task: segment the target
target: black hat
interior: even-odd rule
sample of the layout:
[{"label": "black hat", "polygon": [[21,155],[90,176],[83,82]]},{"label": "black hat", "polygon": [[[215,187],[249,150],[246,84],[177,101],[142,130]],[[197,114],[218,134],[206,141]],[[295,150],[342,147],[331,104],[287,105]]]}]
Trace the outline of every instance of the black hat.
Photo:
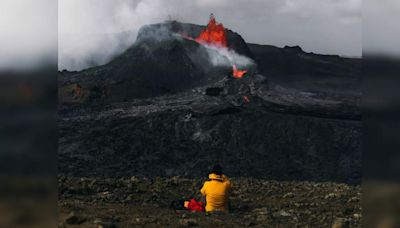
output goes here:
[{"label": "black hat", "polygon": [[218,174],[216,175],[221,175],[222,173],[222,167],[218,164],[217,164],[213,166],[211,173]]}]

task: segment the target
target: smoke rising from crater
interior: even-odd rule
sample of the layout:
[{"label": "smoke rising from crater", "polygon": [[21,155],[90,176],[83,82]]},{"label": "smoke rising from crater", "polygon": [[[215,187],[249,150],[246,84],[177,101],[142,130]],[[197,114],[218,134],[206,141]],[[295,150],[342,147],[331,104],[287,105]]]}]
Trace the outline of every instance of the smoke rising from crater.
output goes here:
[{"label": "smoke rising from crater", "polygon": [[206,45],[208,54],[211,62],[214,66],[221,66],[232,67],[233,64],[238,66],[241,67],[247,67],[255,64],[253,60],[243,55],[241,55],[230,49],[219,47]]}]

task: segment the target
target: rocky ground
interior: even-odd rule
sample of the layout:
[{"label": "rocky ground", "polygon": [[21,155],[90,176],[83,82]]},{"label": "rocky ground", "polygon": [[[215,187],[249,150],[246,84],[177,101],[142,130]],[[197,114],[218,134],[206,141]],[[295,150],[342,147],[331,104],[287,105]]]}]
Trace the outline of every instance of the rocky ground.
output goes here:
[{"label": "rocky ground", "polygon": [[[137,100],[94,107],[62,107],[59,111],[59,173],[66,176],[107,177],[113,178],[136,175],[149,177],[182,175],[188,177],[202,177],[211,164],[219,162],[231,176],[244,177],[259,177],[278,180],[332,181],[358,184],[361,177],[361,146],[362,124],[357,111],[350,107],[346,108],[341,101],[320,98],[319,94],[303,93],[299,91],[254,89],[254,94],[246,91],[251,90],[251,77],[240,81],[227,80],[226,85],[220,86],[228,91],[237,87],[239,91],[215,96],[209,96],[201,92],[202,88],[196,90],[169,96]],[[251,102],[245,103],[242,96],[247,96]]]},{"label": "rocky ground", "polygon": [[[360,60],[306,53],[298,47],[277,48],[263,45],[248,45],[239,34],[227,29],[228,47],[252,63],[243,68],[248,71],[242,79],[232,77],[232,63],[226,55],[184,37],[197,37],[204,26],[172,22],[143,26],[134,44],[107,64],[76,72],[63,71],[58,74],[59,97],[58,126],[58,157],[60,226],[91,227],[169,227],[190,226],[209,227],[224,226],[239,227],[248,226],[271,227],[361,227],[360,193],[362,146],[361,97],[360,86],[361,64]],[[204,173],[214,163],[220,163],[228,175],[233,178],[232,211],[228,214],[205,214],[171,210],[169,205],[173,200],[196,197],[203,182]],[[216,65],[211,61],[215,56],[226,64]],[[126,178],[134,175],[144,178]]]},{"label": "rocky ground", "polygon": [[211,214],[176,211],[169,208],[171,201],[184,198],[199,197],[198,193],[205,179],[189,179],[180,177],[147,179],[137,177],[113,179],[97,178],[75,178],[60,176],[58,180],[59,190],[59,227],[183,227],[187,226],[210,227],[224,226],[229,227],[242,227],[246,226],[265,227],[361,227],[361,187],[344,184],[327,182],[322,183],[310,182],[282,182],[248,178],[232,178],[233,190],[231,197],[231,212],[226,214]]}]

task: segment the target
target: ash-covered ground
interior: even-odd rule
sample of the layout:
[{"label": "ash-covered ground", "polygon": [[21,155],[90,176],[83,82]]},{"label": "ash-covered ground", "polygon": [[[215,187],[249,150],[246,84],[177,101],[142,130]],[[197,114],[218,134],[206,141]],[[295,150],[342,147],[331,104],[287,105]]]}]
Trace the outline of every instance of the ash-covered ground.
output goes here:
[{"label": "ash-covered ground", "polygon": [[208,227],[336,227],[361,227],[361,191],[360,187],[327,182],[323,183],[291,181],[269,181],[256,178],[232,178],[233,190],[231,197],[231,213],[213,213],[209,214],[184,211],[175,211],[169,208],[170,202],[177,199],[190,198],[199,194],[204,178],[195,179],[178,177],[164,178],[160,177],[151,179],[134,177],[128,178],[75,178],[59,176],[59,187],[60,227],[185,227],[189,226]]},{"label": "ash-covered ground", "polygon": [[[184,36],[196,37],[203,27],[174,21],[144,27],[131,47],[109,63],[79,72],[59,72],[59,173],[61,222],[72,210],[84,218],[83,226],[93,225],[97,217],[122,227],[139,226],[174,226],[187,225],[214,226],[219,224],[235,226],[252,225],[289,227],[294,226],[325,227],[337,222],[343,225],[359,226],[360,210],[359,200],[361,173],[361,148],[362,127],[360,105],[361,62],[357,59],[319,55],[302,51],[299,47],[278,48],[269,46],[248,44],[237,34],[227,29],[228,47],[252,62],[244,67],[249,71],[242,79],[232,78],[232,66],[216,65],[212,60],[229,62],[229,58]],[[233,177],[234,187],[232,215],[219,215],[177,214],[166,206],[172,200],[197,194],[199,186],[210,168],[216,162],[221,163],[228,177]],[[141,178],[131,181],[133,175]]]}]

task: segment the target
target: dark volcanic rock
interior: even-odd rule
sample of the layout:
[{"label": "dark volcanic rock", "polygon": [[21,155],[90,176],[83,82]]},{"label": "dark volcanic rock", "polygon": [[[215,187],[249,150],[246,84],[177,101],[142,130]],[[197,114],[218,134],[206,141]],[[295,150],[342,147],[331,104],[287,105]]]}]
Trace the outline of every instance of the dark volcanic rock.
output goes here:
[{"label": "dark volcanic rock", "polygon": [[269,45],[248,44],[249,47],[259,67],[260,72],[266,75],[274,74],[285,75],[311,75],[323,77],[332,76],[346,78],[361,78],[361,59],[345,58],[335,55],[322,55],[304,52],[299,46],[279,48]]},{"label": "dark volcanic rock", "polygon": [[[248,68],[249,72],[241,79],[230,78],[232,71],[231,67],[214,67],[210,61],[208,49],[191,40],[184,39],[175,33],[185,32],[191,36],[196,36],[203,27],[173,22],[143,27],[139,34],[137,42],[123,54],[107,64],[80,72],[60,72],[59,79],[61,102],[59,113],[59,172],[66,175],[79,176],[99,176],[114,177],[138,175],[147,176],[171,176],[176,175],[196,177],[203,176],[215,162],[221,163],[229,176],[249,176],[272,179],[330,181],[357,183],[361,180],[361,142],[362,130],[359,96],[335,90],[321,91],[319,84],[313,84],[317,91],[287,87],[270,82],[270,78],[257,73],[256,66]],[[293,77],[301,75],[332,78],[352,78],[357,81],[357,67],[353,66],[353,60],[332,56],[321,56],[304,52],[298,47],[281,49],[251,46],[261,72]],[[228,39],[239,53],[250,56],[241,37],[229,31]],[[272,58],[273,65],[268,65]],[[344,84],[339,80],[338,85]]]},{"label": "dark volcanic rock", "polygon": [[360,96],[361,92],[362,62],[360,58],[346,58],[335,55],[323,55],[304,52],[299,46],[279,48],[274,46],[269,45],[247,44],[254,56],[254,59],[258,66],[258,70],[263,74],[268,76],[271,82],[303,90],[325,92],[342,93]]},{"label": "dark volcanic rock", "polygon": [[[218,96],[208,96],[197,91],[127,103],[121,103],[95,109],[81,109],[78,113],[73,109],[61,109],[60,130],[60,173],[73,175],[128,176],[134,175],[155,176],[177,175],[190,176],[203,176],[214,162],[222,163],[227,173],[234,176],[252,176],[275,179],[285,179],[352,182],[361,181],[361,125],[355,113],[344,113],[344,109],[324,99],[320,100],[297,93],[287,96],[266,91],[261,88],[251,88],[252,80],[248,78],[243,80],[226,80],[224,87],[229,88],[227,94]],[[251,103],[244,103],[242,95],[248,96]]]},{"label": "dark volcanic rock", "polygon": [[152,39],[144,39],[137,42],[123,54],[104,66],[97,67],[73,74],[60,73],[60,80],[61,102],[68,102],[70,93],[64,93],[72,85],[78,83],[87,94],[87,99],[81,102],[92,103],[97,101],[108,102],[106,103],[130,100],[134,98],[141,98],[159,96],[165,94],[179,92],[219,80],[223,77],[227,77],[231,70],[227,68],[212,67],[208,56],[207,49],[193,41],[185,40],[180,37],[169,37],[160,41]]}]

